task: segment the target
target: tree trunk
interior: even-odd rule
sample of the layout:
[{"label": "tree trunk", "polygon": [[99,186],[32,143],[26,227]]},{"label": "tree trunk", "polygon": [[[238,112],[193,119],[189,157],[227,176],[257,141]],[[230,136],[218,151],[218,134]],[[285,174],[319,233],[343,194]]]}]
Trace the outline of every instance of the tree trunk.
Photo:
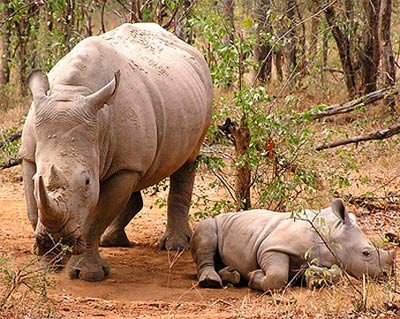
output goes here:
[{"label": "tree trunk", "polygon": [[67,52],[69,52],[70,51],[72,46],[70,41],[72,37],[73,25],[74,25],[75,9],[75,0],[68,0],[66,4],[66,10],[64,18],[64,31],[63,29],[64,35],[64,46]]},{"label": "tree trunk", "polygon": [[[9,22],[5,22],[1,27],[0,32],[1,32],[0,55],[1,53],[0,76],[0,84],[7,84],[10,79],[10,70],[9,66],[10,56],[10,33]],[[5,8],[3,12],[2,12],[0,16],[1,20],[5,21],[9,16],[8,0],[0,0],[0,4],[3,4]]]},{"label": "tree trunk", "polygon": [[228,30],[227,31],[227,35],[225,41],[227,43],[233,43],[234,41],[234,32],[235,28],[234,23],[234,14],[235,0],[224,0],[224,13],[226,18]]},{"label": "tree trunk", "polygon": [[296,8],[296,0],[287,0],[286,15],[288,22],[289,28],[286,35],[287,44],[284,51],[285,52],[286,66],[286,79],[290,79],[294,76],[293,72],[295,72],[297,63],[296,58],[297,53],[296,38],[295,18]]},{"label": "tree trunk", "polygon": [[362,70],[362,76],[361,91],[365,94],[376,91],[377,87],[378,70],[380,58],[379,29],[378,27],[380,6],[380,0],[363,0],[363,5],[366,17],[366,25],[363,36],[363,47],[360,51],[360,59]]},{"label": "tree trunk", "polygon": [[251,208],[251,198],[250,194],[251,182],[251,170],[248,164],[248,156],[247,152],[249,147],[250,141],[250,132],[248,128],[242,125],[235,125],[232,130],[232,136],[234,140],[237,161],[246,158],[242,161],[242,165],[238,166],[236,170],[235,190],[237,202],[237,210],[247,210]]},{"label": "tree trunk", "polygon": [[189,11],[192,5],[192,1],[196,1],[194,0],[184,0],[183,3],[183,7],[182,14],[177,16],[175,19],[176,20],[175,27],[175,34],[181,39],[187,43],[191,44],[193,42],[193,38],[192,31],[189,24],[188,17]]},{"label": "tree trunk", "polygon": [[328,6],[325,10],[326,19],[329,26],[338,48],[341,63],[345,76],[345,78],[348,94],[350,98],[354,98],[356,95],[356,82],[354,69],[351,57],[350,43],[349,39],[339,27],[336,18],[336,13],[333,8],[333,6]]},{"label": "tree trunk", "polygon": [[269,19],[269,12],[271,4],[271,0],[258,0],[256,4],[255,17],[258,23],[257,30],[257,43],[254,50],[254,57],[256,64],[256,68],[254,71],[254,81],[260,81],[261,83],[265,83],[269,81],[271,77],[272,61],[272,47],[270,43],[270,40],[272,32],[272,27],[271,23]]},{"label": "tree trunk", "polygon": [[[380,39],[381,46],[382,64],[382,68],[384,79],[385,86],[394,86],[396,78],[395,65],[395,61],[391,41],[391,22],[392,4],[392,0],[385,0],[381,2],[380,16],[379,19],[381,41]],[[393,112],[395,107],[395,100],[393,96],[387,96],[384,100],[385,103]]]},{"label": "tree trunk", "polygon": [[[303,77],[307,72],[307,56],[306,29],[306,25],[305,23],[301,23],[300,27],[301,31],[297,37],[298,39],[298,54],[299,58],[298,61],[298,65],[295,67],[297,72],[296,73]],[[298,4],[295,3],[295,7],[298,18],[298,21],[303,21],[303,16]]]}]

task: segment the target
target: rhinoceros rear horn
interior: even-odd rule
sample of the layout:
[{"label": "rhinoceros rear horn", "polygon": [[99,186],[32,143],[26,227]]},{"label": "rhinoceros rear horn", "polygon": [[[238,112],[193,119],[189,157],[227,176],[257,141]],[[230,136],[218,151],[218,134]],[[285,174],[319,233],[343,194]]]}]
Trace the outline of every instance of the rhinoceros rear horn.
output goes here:
[{"label": "rhinoceros rear horn", "polygon": [[342,199],[338,198],[332,201],[331,205],[333,213],[338,217],[345,223],[348,223],[350,220],[350,218],[347,211],[346,210],[345,205]]},{"label": "rhinoceros rear horn", "polygon": [[32,71],[28,78],[27,82],[30,89],[32,93],[34,99],[37,99],[42,97],[46,95],[46,93],[49,89],[49,84],[47,76],[40,70],[36,70]]},{"label": "rhinoceros rear horn", "polygon": [[64,215],[60,212],[54,209],[51,200],[48,195],[47,190],[44,184],[42,176],[38,176],[38,181],[36,186],[37,188],[37,194],[38,204],[40,216],[40,220],[43,225],[50,230],[55,228],[59,228],[62,226],[64,219]]},{"label": "rhinoceros rear horn", "polygon": [[119,85],[120,79],[120,70],[119,70],[114,74],[114,78],[107,84],[97,91],[90,95],[85,97],[85,99],[86,103],[97,110],[101,109],[104,105],[115,93],[116,92]]}]

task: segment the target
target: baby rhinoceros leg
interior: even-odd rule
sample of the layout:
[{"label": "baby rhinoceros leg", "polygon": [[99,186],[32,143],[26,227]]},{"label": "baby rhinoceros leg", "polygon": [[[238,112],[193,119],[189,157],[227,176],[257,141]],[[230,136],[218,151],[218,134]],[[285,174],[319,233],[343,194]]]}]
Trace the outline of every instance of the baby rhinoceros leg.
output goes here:
[{"label": "baby rhinoceros leg", "polygon": [[287,285],[288,281],[289,273],[289,256],[283,253],[276,252],[272,251],[273,252],[265,252],[261,253],[258,262],[261,268],[253,271],[248,274],[249,280],[248,286],[253,289],[262,291],[275,290],[283,288]]},{"label": "baby rhinoceros leg", "polygon": [[220,276],[215,269],[215,257],[217,253],[217,243],[218,245],[217,228],[216,223],[214,219],[208,219],[200,222],[193,235],[190,243],[192,256],[197,266],[197,275],[200,287],[209,288],[222,288],[222,281]]},{"label": "baby rhinoceros leg", "polygon": [[221,278],[223,283],[226,284],[238,285],[240,283],[241,277],[239,272],[230,266],[228,266],[218,271],[218,273]]}]

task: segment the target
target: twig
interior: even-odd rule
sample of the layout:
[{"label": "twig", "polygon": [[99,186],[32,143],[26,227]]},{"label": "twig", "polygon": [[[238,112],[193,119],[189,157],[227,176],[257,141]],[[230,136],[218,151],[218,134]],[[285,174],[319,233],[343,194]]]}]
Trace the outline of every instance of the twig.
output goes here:
[{"label": "twig", "polygon": [[365,141],[374,140],[381,140],[389,138],[395,135],[400,133],[400,125],[391,128],[379,131],[365,135],[356,136],[348,139],[345,139],[337,141],[330,143],[323,144],[317,147],[316,150],[318,151],[330,148],[333,148],[344,145],[357,143]]},{"label": "twig", "polygon": [[394,87],[389,87],[375,91],[363,96],[353,100],[347,102],[334,105],[327,107],[324,111],[313,112],[310,114],[313,119],[319,119],[339,114],[349,113],[349,112],[353,111],[359,107],[367,105],[379,100],[389,95],[398,95],[398,90]]},{"label": "twig", "polygon": [[22,159],[20,158],[16,159],[11,159],[0,165],[0,168],[1,170],[13,167],[18,165],[22,163]]},{"label": "twig", "polygon": [[2,148],[8,143],[12,142],[16,140],[22,136],[22,131],[18,131],[10,135],[5,137],[3,142],[0,142],[0,149]]}]

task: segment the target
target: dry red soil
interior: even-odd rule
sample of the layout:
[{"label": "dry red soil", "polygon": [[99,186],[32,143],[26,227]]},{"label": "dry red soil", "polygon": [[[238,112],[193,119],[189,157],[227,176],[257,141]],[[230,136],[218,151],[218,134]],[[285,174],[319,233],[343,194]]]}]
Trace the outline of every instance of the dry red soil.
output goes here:
[{"label": "dry red soil", "polygon": [[[52,310],[51,316],[55,318],[263,318],[267,317],[272,318],[400,318],[400,313],[395,305],[389,304],[399,296],[384,292],[378,293],[368,311],[359,315],[354,312],[358,295],[349,287],[331,288],[320,291],[312,291],[305,288],[289,288],[284,294],[264,295],[250,290],[246,287],[215,290],[197,288],[196,269],[189,252],[184,252],[178,259],[174,252],[159,251],[157,243],[165,228],[166,219],[164,209],[150,208],[151,199],[145,199],[145,208],[127,227],[128,236],[133,244],[132,248],[101,248],[101,254],[111,266],[112,272],[111,276],[103,282],[93,283],[68,279],[63,272],[50,275],[54,282],[53,287],[48,289],[49,301],[45,304]],[[0,173],[0,257],[5,257],[17,264],[22,264],[32,258],[33,232],[26,216],[26,209],[19,169]],[[17,316],[18,311],[12,307],[1,318]],[[375,224],[370,226],[373,231]],[[32,315],[23,318],[31,318]]]}]

